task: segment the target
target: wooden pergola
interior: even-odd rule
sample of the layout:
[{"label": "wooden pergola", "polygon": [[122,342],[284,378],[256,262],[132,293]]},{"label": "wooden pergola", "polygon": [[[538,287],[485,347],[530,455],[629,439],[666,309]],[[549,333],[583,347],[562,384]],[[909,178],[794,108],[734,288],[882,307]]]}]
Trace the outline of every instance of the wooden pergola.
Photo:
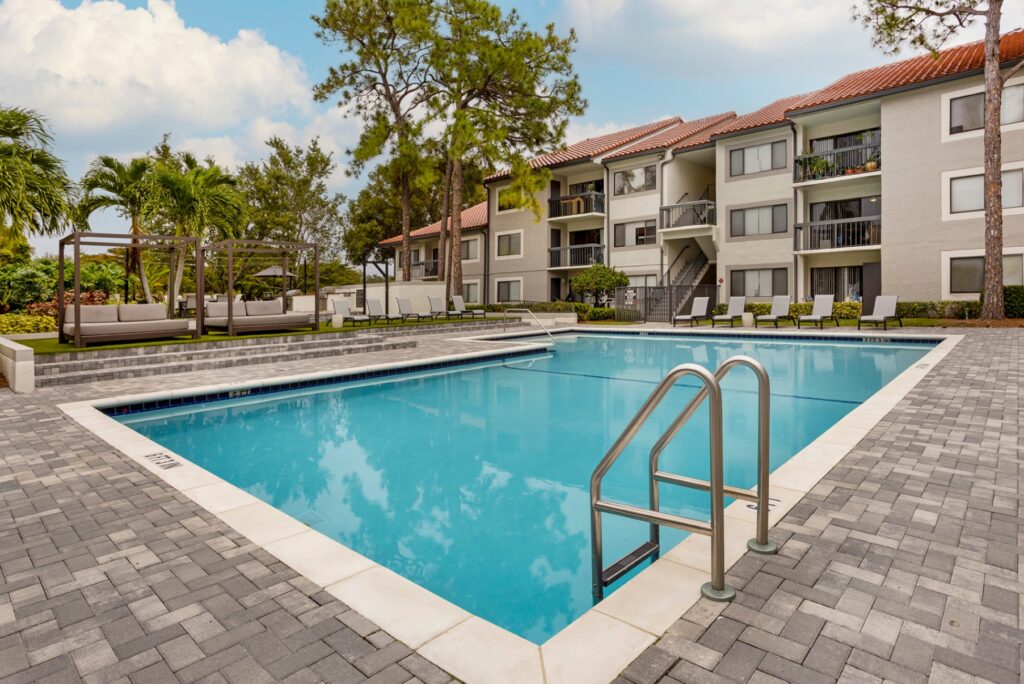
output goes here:
[{"label": "wooden pergola", "polygon": [[[314,264],[314,321],[310,328],[315,331],[319,329],[320,318],[319,301],[319,246],[313,243],[261,240],[249,240],[231,239],[200,246],[197,259],[197,302],[202,303],[204,299],[205,279],[204,267],[206,252],[226,254],[227,270],[227,312],[229,337],[235,335],[233,310],[235,277],[234,267],[236,254],[253,254],[276,255],[281,256],[282,282],[282,313],[287,313],[288,269],[290,255],[312,251]],[[202,331],[204,315],[201,304],[197,309],[197,328]]]},{"label": "wooden pergola", "polygon": [[[189,236],[118,233],[104,233],[76,231],[60,239],[58,255],[58,336],[61,343],[69,341],[64,329],[65,317],[65,249],[70,244],[73,249],[74,277],[73,291],[74,323],[74,343],[76,347],[81,347],[81,247],[112,247],[138,251],[155,249],[169,251],[168,301],[168,318],[174,317],[174,303],[170,296],[174,289],[175,269],[173,265],[180,249],[187,252],[190,246],[198,253],[199,244],[197,239]],[[191,335],[197,339],[201,334],[200,324],[201,308],[197,306],[197,324]],[[202,263],[196,258],[197,282],[201,282]]]}]

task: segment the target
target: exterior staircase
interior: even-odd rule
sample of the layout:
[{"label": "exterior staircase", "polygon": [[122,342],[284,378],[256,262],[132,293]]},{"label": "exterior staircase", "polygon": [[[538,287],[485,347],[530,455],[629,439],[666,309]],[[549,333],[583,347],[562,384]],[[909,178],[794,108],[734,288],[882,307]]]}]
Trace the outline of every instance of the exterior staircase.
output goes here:
[{"label": "exterior staircase", "polygon": [[705,254],[698,250],[698,254],[694,259],[683,266],[668,285],[647,288],[650,299],[647,315],[647,321],[669,322],[690,302],[698,285],[711,266]]}]

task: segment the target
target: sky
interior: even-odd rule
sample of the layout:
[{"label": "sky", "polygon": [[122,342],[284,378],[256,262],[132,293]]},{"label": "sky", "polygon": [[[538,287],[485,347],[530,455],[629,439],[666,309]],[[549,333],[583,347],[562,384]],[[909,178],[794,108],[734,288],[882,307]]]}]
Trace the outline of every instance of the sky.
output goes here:
[{"label": "sky", "polygon": [[[33,108],[47,117],[55,133],[55,150],[76,180],[98,153],[127,158],[147,152],[169,131],[174,147],[211,156],[228,168],[266,156],[264,140],[274,134],[300,145],[317,135],[340,164],[330,187],[352,197],[366,180],[345,174],[345,152],[359,137],[359,124],[334,103],[314,103],[311,89],[340,58],[337,48],[319,42],[310,16],[323,9],[323,0],[0,0],[0,104]],[[851,1],[845,0],[496,0],[506,10],[516,9],[536,29],[552,22],[562,36],[574,29],[579,39],[574,60],[589,105],[585,114],[569,124],[568,142],[675,115],[690,119],[724,111],[749,112],[775,99],[816,89],[844,74],[892,60],[871,44],[868,31],[851,20]],[[1004,13],[1004,30],[1024,25],[1024,2],[1011,2]],[[98,216],[93,228],[119,230],[124,222],[111,212]],[[983,35],[981,25],[969,28],[956,42],[978,39]],[[54,240],[33,240],[38,253],[53,252]]]}]

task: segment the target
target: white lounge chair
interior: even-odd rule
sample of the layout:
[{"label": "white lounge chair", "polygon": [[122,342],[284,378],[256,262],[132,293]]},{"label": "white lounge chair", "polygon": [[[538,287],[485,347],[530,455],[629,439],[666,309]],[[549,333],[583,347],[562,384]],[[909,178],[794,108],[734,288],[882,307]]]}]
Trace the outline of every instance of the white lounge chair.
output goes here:
[{"label": "white lounge chair", "polygon": [[455,295],[452,297],[454,308],[454,313],[458,314],[460,317],[468,315],[472,318],[479,316],[482,317],[486,317],[486,312],[481,309],[468,309],[465,304],[463,296],[459,295]]},{"label": "white lounge chair", "polygon": [[702,320],[711,320],[707,312],[710,298],[708,297],[695,297],[692,302],[690,314],[675,316],[673,320],[673,328],[679,322],[689,322],[691,327]]},{"label": "white lounge chair", "polygon": [[812,311],[811,315],[802,315],[797,318],[797,327],[800,328],[801,323],[811,323],[823,329],[825,321],[831,319],[839,326],[838,318],[833,313],[834,295],[815,295]]},{"label": "white lounge chair", "polygon": [[401,314],[397,314],[385,313],[379,300],[366,299],[366,310],[371,322],[381,320],[385,320],[388,325],[392,321],[401,321],[403,318]]},{"label": "white lounge chair", "polygon": [[409,320],[411,318],[416,320],[425,319],[432,319],[432,314],[422,314],[414,310],[409,299],[407,298],[396,298],[397,305],[399,310],[399,314],[403,321]]},{"label": "white lounge chair", "polygon": [[894,320],[898,322],[901,328],[903,326],[901,317],[896,312],[898,300],[898,296],[876,296],[873,313],[869,315],[861,315],[858,319],[858,330],[861,330],[861,323],[873,323],[876,328],[880,322],[883,326],[883,330],[887,330],[887,323]]},{"label": "white lounge chair", "polygon": [[790,313],[790,299],[788,295],[773,296],[770,314],[755,316],[755,329],[760,322],[768,322],[773,323],[778,329],[780,320],[788,320],[793,321],[793,317]]},{"label": "white lounge chair", "polygon": [[331,320],[332,327],[343,328],[345,320],[351,320],[354,327],[356,323],[365,322],[368,326],[370,323],[370,317],[362,314],[352,314],[349,308],[348,301],[343,298],[339,298],[335,297],[330,299],[334,314]]},{"label": "white lounge chair", "polygon": [[456,317],[462,318],[462,313],[454,310],[447,310],[443,298],[439,296],[428,296],[428,299],[430,307],[430,315],[434,318],[439,318],[443,316],[447,318]]},{"label": "white lounge chair", "polygon": [[713,316],[712,319],[712,327],[715,327],[715,322],[729,322],[731,327],[735,326],[735,321],[742,318],[746,302],[745,296],[737,296],[732,298],[730,296],[726,314]]}]

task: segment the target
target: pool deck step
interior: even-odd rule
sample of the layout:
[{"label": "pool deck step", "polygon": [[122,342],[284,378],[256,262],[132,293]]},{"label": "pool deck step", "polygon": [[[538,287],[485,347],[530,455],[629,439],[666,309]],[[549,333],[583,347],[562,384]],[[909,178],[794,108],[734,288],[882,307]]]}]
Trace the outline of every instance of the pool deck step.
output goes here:
[{"label": "pool deck step", "polygon": [[87,370],[66,370],[60,373],[36,376],[37,386],[50,386],[114,380],[129,378],[155,376],[204,370],[266,364],[316,358],[324,358],[356,353],[367,353],[416,347],[416,340],[404,340],[386,341],[376,339],[368,342],[344,344],[306,349],[288,349],[266,354],[259,348],[246,349],[244,353],[222,354],[207,358],[185,360],[176,362],[162,359],[157,354],[149,364],[130,366],[120,366],[109,363],[104,367]]}]

